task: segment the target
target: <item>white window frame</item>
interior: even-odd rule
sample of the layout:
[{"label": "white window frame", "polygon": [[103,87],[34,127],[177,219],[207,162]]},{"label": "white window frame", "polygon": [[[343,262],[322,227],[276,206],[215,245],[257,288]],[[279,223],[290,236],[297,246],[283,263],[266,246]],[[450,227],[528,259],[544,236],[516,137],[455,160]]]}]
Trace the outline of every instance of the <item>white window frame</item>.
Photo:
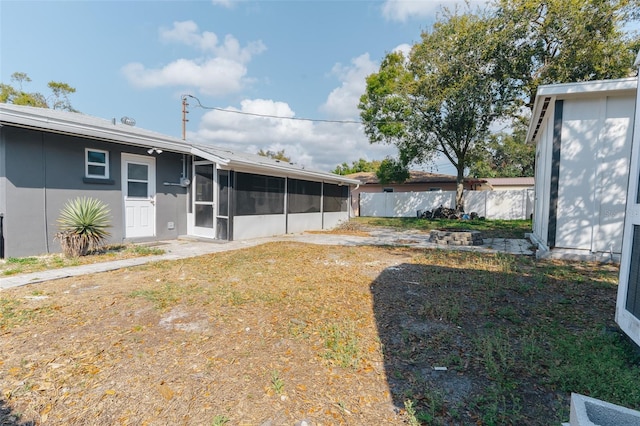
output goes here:
[{"label": "white window frame", "polygon": [[[89,148],[85,148],[85,177],[90,178],[105,179],[109,179],[109,152],[104,150]],[[89,161],[89,152],[101,153],[105,155],[105,163],[98,163]],[[105,171],[104,175],[89,174],[89,166],[97,166],[104,167]]]}]

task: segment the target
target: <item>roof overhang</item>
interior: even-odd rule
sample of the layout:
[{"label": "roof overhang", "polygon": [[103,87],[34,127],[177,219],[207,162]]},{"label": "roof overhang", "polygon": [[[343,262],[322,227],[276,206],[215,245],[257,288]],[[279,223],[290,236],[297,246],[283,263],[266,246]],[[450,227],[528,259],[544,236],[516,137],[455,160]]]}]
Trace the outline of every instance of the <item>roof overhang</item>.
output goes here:
[{"label": "roof overhang", "polygon": [[158,148],[168,152],[174,152],[194,155],[208,160],[230,169],[281,176],[316,180],[344,185],[361,185],[360,181],[331,173],[304,169],[289,163],[281,163],[277,160],[252,155],[236,153],[221,148],[200,146],[175,138],[143,129],[78,113],[72,113],[42,108],[26,107],[0,103],[0,125],[5,125],[92,139],[145,148]]},{"label": "roof overhang", "polygon": [[544,85],[539,86],[536,95],[532,112],[532,115],[526,139],[526,143],[535,143],[540,128],[545,118],[549,106],[554,104],[556,100],[562,100],[593,96],[599,94],[612,94],[628,92],[632,93],[636,90],[638,82],[636,77],[620,79],[593,81],[584,82]]},{"label": "roof overhang", "polygon": [[67,114],[62,114],[58,111],[54,111],[43,108],[15,108],[8,104],[0,104],[0,123],[4,125],[44,131],[72,136],[81,137],[133,146],[149,148],[159,148],[163,150],[184,153],[190,153],[190,145],[178,139],[157,133],[119,123],[78,114],[78,121],[67,118]]}]

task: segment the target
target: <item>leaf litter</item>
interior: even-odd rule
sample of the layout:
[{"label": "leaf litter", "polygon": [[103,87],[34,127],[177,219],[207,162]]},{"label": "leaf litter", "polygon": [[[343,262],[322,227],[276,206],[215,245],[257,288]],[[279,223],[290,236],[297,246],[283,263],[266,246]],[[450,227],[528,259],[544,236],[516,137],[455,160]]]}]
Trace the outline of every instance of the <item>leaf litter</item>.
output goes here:
[{"label": "leaf litter", "polygon": [[[464,291],[484,278],[472,270],[501,271],[502,265],[495,255],[455,254],[395,247],[336,247],[277,242],[238,251],[219,253],[181,261],[165,261],[94,275],[64,279],[2,291],[0,298],[7,307],[0,318],[0,391],[0,424],[185,425],[213,424],[214,419],[226,418],[229,425],[292,425],[303,421],[310,425],[408,424],[405,401],[410,399],[440,424],[483,424],[474,405],[490,381],[480,373],[479,360],[471,355],[473,343],[462,329],[476,330],[477,314],[498,309],[490,300],[472,300]],[[559,393],[534,382],[533,409],[523,409],[526,424],[545,424],[557,409]],[[437,299],[451,305],[456,301],[445,294],[454,292],[468,310],[437,310]],[[589,295],[604,300],[615,291],[600,285],[601,293]],[[27,298],[36,291],[47,298]],[[432,369],[447,365],[447,372]],[[504,305],[513,304],[506,295]],[[439,406],[434,396],[441,395]],[[611,303],[599,309],[611,309]]]}]

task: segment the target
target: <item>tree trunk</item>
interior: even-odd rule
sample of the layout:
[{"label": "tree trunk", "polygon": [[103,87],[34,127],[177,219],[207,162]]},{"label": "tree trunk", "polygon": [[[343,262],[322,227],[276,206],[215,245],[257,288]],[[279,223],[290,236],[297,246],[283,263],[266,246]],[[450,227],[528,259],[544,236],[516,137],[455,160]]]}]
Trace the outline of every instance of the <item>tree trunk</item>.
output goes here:
[{"label": "tree trunk", "polygon": [[464,169],[457,169],[456,186],[456,211],[461,213],[464,212],[464,192],[463,194],[464,186]]}]

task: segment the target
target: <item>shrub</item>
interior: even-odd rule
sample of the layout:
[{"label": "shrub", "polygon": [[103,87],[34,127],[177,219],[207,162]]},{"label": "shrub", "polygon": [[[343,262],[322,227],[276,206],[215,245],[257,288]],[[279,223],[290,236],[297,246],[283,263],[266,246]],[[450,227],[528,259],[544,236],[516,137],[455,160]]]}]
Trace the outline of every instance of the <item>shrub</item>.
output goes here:
[{"label": "shrub", "polygon": [[107,206],[99,200],[93,198],[83,197],[78,198],[71,200],[66,204],[60,214],[58,221],[59,232],[54,237],[60,241],[62,250],[65,256],[72,257],[84,256],[88,253],[89,249],[94,249],[102,245],[110,234],[106,229],[110,227],[109,216],[110,211]]}]

